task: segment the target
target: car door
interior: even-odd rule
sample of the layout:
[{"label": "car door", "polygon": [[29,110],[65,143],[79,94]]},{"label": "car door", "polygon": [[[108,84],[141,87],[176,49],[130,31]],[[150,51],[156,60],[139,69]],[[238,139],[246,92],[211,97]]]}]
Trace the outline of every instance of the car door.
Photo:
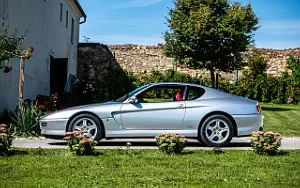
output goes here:
[{"label": "car door", "polygon": [[186,111],[184,119],[182,126],[182,129],[193,130],[197,130],[199,126],[199,124],[202,119],[210,110],[210,106],[207,100],[201,100],[202,95],[206,92],[203,88],[194,86],[188,86],[185,98],[186,107]]},{"label": "car door", "polygon": [[163,86],[153,86],[145,91],[136,96],[138,98],[138,102],[133,104],[127,103],[123,104],[121,108],[121,116],[122,126],[127,129],[146,130],[172,130],[181,129],[185,113],[185,101],[181,100],[176,100],[176,96],[181,92],[184,99],[185,91],[185,86],[177,86],[179,85],[172,86],[167,85]]}]

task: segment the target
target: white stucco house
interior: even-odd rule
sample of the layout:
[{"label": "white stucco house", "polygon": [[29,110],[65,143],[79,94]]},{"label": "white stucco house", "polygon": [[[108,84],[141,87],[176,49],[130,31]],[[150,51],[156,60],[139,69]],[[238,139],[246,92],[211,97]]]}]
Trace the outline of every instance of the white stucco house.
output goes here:
[{"label": "white stucco house", "polygon": [[[76,75],[77,69],[77,49],[79,38],[79,26],[86,21],[86,15],[82,8],[77,0],[0,0],[0,27],[8,27],[9,34],[15,31],[20,34],[25,33],[27,38],[23,44],[24,49],[30,46],[34,47],[33,57],[25,62],[25,76],[24,99],[35,99],[38,94],[49,95],[54,92],[62,92],[69,74]],[[0,71],[0,112],[6,108],[10,110],[14,109],[18,103],[19,66],[19,59],[11,59],[8,65],[13,67],[12,71],[8,73],[4,73],[2,68]]]}]

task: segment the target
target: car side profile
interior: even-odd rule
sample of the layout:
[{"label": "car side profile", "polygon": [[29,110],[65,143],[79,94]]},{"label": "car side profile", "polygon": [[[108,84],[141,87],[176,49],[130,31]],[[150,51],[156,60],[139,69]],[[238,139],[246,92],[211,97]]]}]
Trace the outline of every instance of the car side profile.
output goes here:
[{"label": "car side profile", "polygon": [[141,87],[123,96],[115,101],[98,104],[94,104],[70,108],[55,112],[42,118],[39,125],[43,136],[50,137],[64,136],[66,132],[86,130],[89,135],[96,140],[115,138],[141,138],[154,137],[159,134],[169,133],[173,133],[190,138],[197,138],[203,143],[208,146],[224,146],[230,143],[231,139],[235,137],[248,136],[254,131],[262,130],[264,117],[257,102],[249,99],[233,95],[200,85],[185,83],[153,83]]}]

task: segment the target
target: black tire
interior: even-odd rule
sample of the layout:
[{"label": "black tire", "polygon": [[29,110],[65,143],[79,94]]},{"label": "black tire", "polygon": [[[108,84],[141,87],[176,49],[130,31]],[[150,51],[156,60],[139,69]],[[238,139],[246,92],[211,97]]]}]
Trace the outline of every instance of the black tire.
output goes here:
[{"label": "black tire", "polygon": [[[198,138],[201,142],[207,146],[225,146],[229,144],[232,139],[234,131],[234,128],[231,121],[225,116],[224,115],[216,114],[218,115],[213,115],[209,117],[204,121],[199,130],[199,133]],[[214,136],[211,138],[207,137],[211,130],[207,130],[208,128],[208,126],[212,125],[214,121],[218,121],[219,119],[220,123],[221,121],[220,126],[224,126],[223,129],[227,126],[228,128],[228,132],[225,131],[220,133],[219,131],[219,127],[216,131],[218,132],[212,132],[212,134],[219,134]],[[226,133],[224,140],[220,140],[219,135],[224,136]],[[214,140],[214,139],[215,138],[219,139],[218,140]]]},{"label": "black tire", "polygon": [[91,120],[95,122],[96,127],[97,131],[96,134],[93,139],[97,141],[101,140],[103,138],[104,132],[103,126],[101,121],[93,115],[91,114],[82,114],[75,116],[71,121],[68,127],[68,131],[71,132],[72,132],[76,122],[80,120],[81,119],[82,119],[86,118]]}]

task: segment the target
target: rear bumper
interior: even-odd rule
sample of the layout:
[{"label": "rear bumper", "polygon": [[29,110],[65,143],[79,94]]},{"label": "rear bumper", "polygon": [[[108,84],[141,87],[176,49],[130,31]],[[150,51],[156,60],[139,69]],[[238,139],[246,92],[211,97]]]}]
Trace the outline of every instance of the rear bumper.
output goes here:
[{"label": "rear bumper", "polygon": [[233,115],[231,116],[235,119],[237,126],[237,135],[238,137],[251,135],[252,132],[255,131],[263,130],[263,124],[264,116],[261,114],[249,114],[245,115]]}]

